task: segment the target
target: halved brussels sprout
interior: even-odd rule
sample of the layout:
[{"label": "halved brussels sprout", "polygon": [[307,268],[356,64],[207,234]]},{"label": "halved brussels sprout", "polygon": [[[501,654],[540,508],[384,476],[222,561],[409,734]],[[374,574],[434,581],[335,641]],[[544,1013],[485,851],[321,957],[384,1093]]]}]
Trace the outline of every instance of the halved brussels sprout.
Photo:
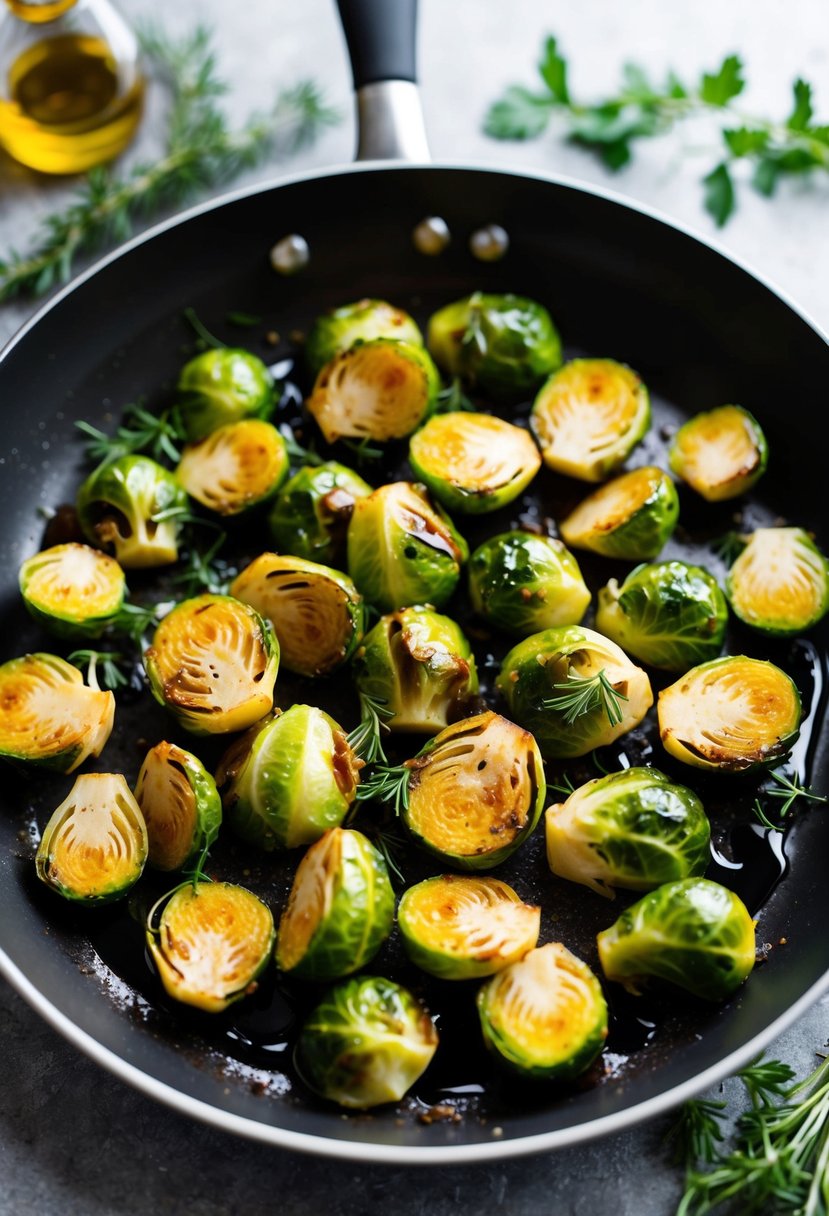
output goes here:
[{"label": "halved brussels sprout", "polygon": [[399,1100],[419,1078],[431,1061],[438,1046],[438,1033],[426,1009],[406,988],[384,977],[360,976],[344,980],[332,987],[303,1025],[295,1050],[295,1062],[300,1076],[315,1093],[346,1108],[364,1109]]},{"label": "halved brussels sprout", "polygon": [[277,968],[294,976],[316,981],[339,979],[359,969],[373,957],[391,932],[394,921],[395,897],[384,858],[363,833],[353,829],[329,828],[306,852],[298,866],[285,909],[279,923],[275,955]]},{"label": "halved brussels sprout", "polygon": [[77,514],[83,533],[90,542],[113,554],[123,568],[152,567],[174,563],[178,557],[177,541],[181,516],[188,506],[186,493],[173,474],[152,458],[141,455],[127,455],[100,466],[88,476],[79,489],[76,501]]},{"label": "halved brussels sprout", "polygon": [[475,658],[468,640],[455,621],[426,607],[416,606],[383,616],[366,635],[352,662],[357,690],[384,707],[385,724],[390,731],[434,734],[459,717],[479,686]]},{"label": "halved brussels sprout", "polygon": [[558,942],[551,942],[530,951],[519,961],[500,971],[481,986],[476,1000],[484,1041],[489,1049],[512,1070],[524,1077],[553,1081],[568,1081],[584,1073],[601,1054],[608,1032],[608,1009],[599,981],[587,964]]},{"label": "halved brussels sprout", "polygon": [[273,707],[273,691],[279,664],[279,645],[271,625],[252,607],[231,596],[206,593],[180,602],[162,619],[155,632],[152,646],[144,652],[144,664],[155,699],[167,707],[186,730],[198,734],[224,733],[245,729],[268,713]]},{"label": "halved brussels sprout", "polygon": [[497,534],[483,541],[471,555],[468,568],[469,592],[474,611],[493,625],[512,634],[527,635],[555,626],[581,623],[590,603],[591,595],[575,558],[561,540],[515,530]]},{"label": "halved brussels sprout", "polygon": [[19,571],[19,587],[26,607],[32,617],[51,632],[62,637],[98,637],[115,621],[124,602],[126,587],[124,572],[116,560],[100,550],[82,543],[67,543],[52,546],[37,553],[23,562]]},{"label": "halved brussels sprout", "polygon": [[746,624],[769,635],[788,636],[802,633],[818,622],[829,609],[829,563],[811,535],[799,527],[756,528],[731,567],[726,579],[726,594],[736,616]]},{"label": "halved brussels sprout", "polygon": [[278,551],[338,567],[345,564],[347,528],[357,499],[369,496],[373,489],[356,472],[337,462],[330,461],[318,466],[307,466],[298,470],[281,488],[268,518],[271,535]]},{"label": "halved brussels sprout", "polygon": [[612,578],[597,594],[596,627],[639,661],[663,670],[679,672],[719,655],[724,641],[728,617],[728,605],[724,594],[713,575],[705,568],[677,560],[638,565],[620,584]]},{"label": "halved brussels sprout", "polygon": [[629,658],[621,648],[600,633],[583,626],[563,626],[536,633],[518,643],[504,658],[495,684],[505,700],[513,719],[534,735],[544,757],[560,759],[575,758],[609,744],[638,725],[654,702],[649,676]]},{"label": "halved brussels sprout", "polygon": [[772,662],[743,656],[726,655],[693,668],[658,694],[657,711],[660,736],[666,751],[675,758],[693,767],[722,772],[745,772],[782,762],[789,754],[799,735],[802,710],[799,693],[792,679]]},{"label": "halved brussels sprout", "polygon": [[48,653],[36,652],[0,664],[0,757],[67,773],[74,771],[90,756],[99,756],[111,733],[114,724],[115,700],[112,692],[86,686],[80,671],[64,659]]},{"label": "halved brussels sprout", "polygon": [[674,783],[664,773],[649,767],[634,767],[589,781],[572,792],[564,802],[549,807],[545,814],[547,860],[554,875],[588,886],[598,894],[614,899],[616,887],[640,891],[649,890],[668,881],[703,874],[710,860],[710,825],[700,800],[691,789]]},{"label": "halved brussels sprout", "polygon": [[219,1013],[255,990],[257,979],[271,958],[275,937],[273,916],[267,905],[247,888],[225,882],[198,881],[186,883],[175,889],[163,907],[156,923],[157,904],[148,918],[146,936],[147,946],[165,990],[175,1000],[207,1012]]},{"label": "halved brussels sprout", "polygon": [[754,486],[766,469],[768,460],[768,445],[760,425],[750,412],[743,407],[729,404],[696,414],[680,427],[669,446],[668,458],[671,471],[710,503],[729,500],[745,493]]},{"label": "halved brussels sprout", "polygon": [[468,384],[498,397],[518,397],[534,388],[542,379],[561,364],[561,341],[549,313],[543,305],[524,296],[475,292],[436,311],[428,321],[427,345],[437,363],[448,375],[461,377]]},{"label": "halved brussels sprout", "polygon": [[521,958],[536,945],[540,929],[540,907],[524,904],[513,888],[503,881],[489,877],[450,874],[424,880],[406,890],[400,900],[397,918],[405,949],[412,961],[424,971],[445,980],[464,980],[489,976]]},{"label": "halved brussels sprout", "polygon": [[269,418],[276,406],[273,377],[267,366],[259,357],[244,349],[224,347],[205,351],[189,360],[182,368],[177,383],[179,398],[177,408],[188,439],[192,443],[201,440],[220,426],[247,418]]},{"label": "halved brussels sprout", "polygon": [[556,472],[581,480],[599,482],[618,469],[647,432],[651,422],[650,394],[637,373],[627,366],[609,359],[579,358],[566,363],[544,383],[535,397],[529,422],[540,447],[544,463]]},{"label": "halved brussels sprout", "polygon": [[306,361],[311,374],[315,377],[326,363],[355,344],[381,338],[401,340],[416,345],[423,345],[422,334],[415,320],[405,311],[382,299],[363,298],[327,311],[316,317],[307,336],[305,348]]},{"label": "halved brussels sprout", "polygon": [[384,612],[393,612],[400,608],[417,604],[430,604],[439,609],[450,597],[458,584],[462,564],[468,559],[468,546],[446,513],[432,499],[423,485],[402,481],[382,486],[356,502],[347,535],[348,569],[357,587],[368,601]]},{"label": "halved brussels sprout", "polygon": [[560,534],[568,545],[610,557],[639,561],[656,557],[674,532],[679,517],[679,502],[676,488],[670,476],[657,466],[644,466],[619,475],[587,496],[559,525]]},{"label": "halved brussels sprout", "polygon": [[342,438],[367,439],[380,442],[402,439],[410,435],[435,408],[440,387],[439,373],[426,349],[419,345],[387,338],[378,338],[358,343],[337,355],[320,370],[306,404],[328,444]]},{"label": "halved brussels sprout", "polygon": [[511,502],[528,486],[540,467],[541,457],[531,435],[524,429],[495,416],[483,413],[457,411],[434,416],[412,435],[409,445],[409,460],[415,474],[444,506],[464,513],[475,514],[490,512]]},{"label": "halved brussels sprout", "polygon": [[36,873],[45,884],[70,901],[89,904],[108,903],[123,897],[141,876],[147,858],[148,846],[147,831],[142,813],[122,774],[90,773],[78,776],[69,794],[53,813],[44,829],[36,854]]},{"label": "halved brussels sprout", "polygon": [[269,422],[257,419],[245,419],[218,427],[203,439],[184,448],[176,474],[186,492],[204,506],[222,516],[237,515],[271,498],[289,475],[289,460],[285,440],[277,429]]},{"label": "halved brussels sprout", "polygon": [[141,765],[134,790],[135,797],[146,823],[149,846],[148,863],[160,871],[185,870],[195,865],[218,836],[222,815],[221,801],[214,778],[195,755],[170,742],[162,741],[148,751]]},{"label": "halved brussels sprout", "polygon": [[265,850],[290,849],[313,843],[329,828],[340,826],[356,795],[360,766],[342,729],[332,717],[315,706],[296,703],[270,720],[241,742],[241,754],[234,754],[232,765],[223,764],[229,780],[219,779],[227,822],[240,838]]},{"label": "halved brussels sprout", "polygon": [[600,963],[608,980],[622,983],[627,990],[638,995],[642,983],[651,977],[661,979],[705,1000],[720,1001],[732,995],[752,971],[756,958],[755,924],[743,902],[735,893],[718,883],[701,877],[692,877],[659,886],[626,909],[612,926],[597,935]]},{"label": "halved brussels sprout", "polygon": [[245,603],[253,606],[273,627],[279,642],[281,662],[286,669],[309,677],[326,675],[345,664],[362,640],[365,630],[365,604],[352,579],[338,570],[297,557],[264,552],[239,573],[231,585],[231,593]]}]

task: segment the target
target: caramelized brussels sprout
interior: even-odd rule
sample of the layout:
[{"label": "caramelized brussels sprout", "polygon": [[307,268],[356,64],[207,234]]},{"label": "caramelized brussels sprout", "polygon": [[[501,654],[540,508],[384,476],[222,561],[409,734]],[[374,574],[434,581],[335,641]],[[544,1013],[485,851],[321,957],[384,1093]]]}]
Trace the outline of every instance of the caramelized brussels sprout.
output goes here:
[{"label": "caramelized brussels sprout", "polygon": [[195,734],[223,733],[245,729],[268,713],[273,706],[273,691],[279,664],[279,645],[273,630],[254,608],[231,596],[207,593],[182,601],[163,618],[155,631],[152,646],[144,652],[144,664],[154,698],[172,712],[182,727]]},{"label": "caramelized brussels sprout", "polygon": [[114,725],[115,701],[112,692],[86,686],[80,671],[64,659],[48,653],[36,652],[0,664],[0,757],[67,773],[74,771],[90,756],[99,757]]},{"label": "caramelized brussels sprout", "polygon": [[269,422],[257,419],[245,419],[218,427],[203,439],[185,447],[176,471],[180,483],[188,494],[204,506],[222,516],[234,516],[272,498],[288,476],[289,462],[285,440],[277,429]]},{"label": "caramelized brussels sprout", "polygon": [[552,1081],[570,1080],[584,1073],[601,1054],[608,1032],[608,1009],[599,981],[588,966],[559,942],[551,942],[533,950],[486,981],[477,993],[477,1007],[484,1039],[489,1050],[511,1070],[524,1077]]},{"label": "caramelized brussels sprout", "polygon": [[306,361],[312,376],[316,377],[325,364],[358,342],[365,342],[380,338],[401,340],[415,345],[423,345],[423,337],[417,324],[408,313],[384,300],[373,298],[364,298],[329,310],[317,316],[307,336],[305,348]]},{"label": "caramelized brussels sprout", "polygon": [[496,683],[514,719],[534,735],[545,758],[572,759],[609,744],[638,725],[654,702],[650,681],[644,670],[634,664],[621,648],[600,633],[582,626],[563,626],[540,632],[522,640],[504,657]]},{"label": "caramelized brussels sprout", "polygon": [[525,636],[553,626],[579,624],[587,611],[591,596],[576,559],[560,540],[516,530],[500,533],[488,538],[477,547],[469,559],[468,576],[470,597],[474,611],[494,626],[509,633]]},{"label": "caramelized brussels sprout", "polygon": [[170,742],[162,741],[148,751],[139,770],[134,793],[146,823],[149,849],[148,863],[159,871],[172,871],[188,869],[196,865],[204,853],[216,840],[221,823],[222,807],[214,778],[194,754]]},{"label": "caramelized brussels sprout", "polygon": [[614,641],[633,657],[655,668],[681,673],[694,665],[715,658],[720,654],[724,640],[728,617],[727,601],[716,579],[705,568],[677,560],[641,564],[629,573],[621,585],[613,578],[598,592],[595,619],[596,628]]},{"label": "caramelized brussels sprout", "polygon": [[560,522],[559,531],[565,543],[575,548],[589,550],[609,557],[639,561],[646,560],[657,556],[673,533],[678,520],[679,502],[675,485],[669,475],[655,466],[644,466],[619,475],[591,493]]},{"label": "caramelized brussels sprout", "polygon": [[385,615],[370,629],[354,658],[354,678],[358,691],[383,707],[388,730],[434,734],[463,714],[464,708],[478,691],[478,677],[475,659],[468,640],[455,621],[426,607],[416,606]]},{"label": "caramelized brussels sprout", "polygon": [[368,496],[373,489],[356,472],[337,462],[330,461],[318,466],[307,466],[300,469],[286,482],[279,492],[268,518],[271,535],[277,551],[340,568],[346,561],[346,535],[356,499]]},{"label": "caramelized brussels sprout", "polygon": [[320,1096],[345,1108],[364,1109],[399,1100],[419,1078],[431,1061],[438,1046],[438,1034],[427,1011],[407,989],[384,977],[360,976],[341,981],[330,989],[302,1026],[295,1053],[296,1068],[307,1085]]},{"label": "caramelized brussels sprout", "polygon": [[817,623],[829,609],[829,563],[811,535],[799,527],[756,528],[731,567],[726,580],[726,594],[736,616],[747,625],[769,635],[787,636],[801,634]]},{"label": "caramelized brussels sprout", "polygon": [[490,414],[458,411],[436,415],[414,433],[409,441],[409,460],[416,477],[428,487],[436,499],[448,508],[470,514],[488,513],[511,502],[528,486],[540,467],[541,457],[531,435],[524,429]]},{"label": "caramelized brussels sprout", "polygon": [[674,783],[664,773],[649,767],[633,767],[589,781],[572,792],[564,802],[549,807],[545,814],[547,858],[551,871],[560,877],[586,885],[599,894],[613,899],[616,887],[640,891],[649,890],[668,881],[703,874],[710,860],[710,825],[699,798],[691,789]]},{"label": "caramelized brussels sprout", "polygon": [[639,994],[642,983],[651,978],[658,978],[706,1000],[721,1001],[732,995],[754,968],[756,947],[754,923],[746,907],[736,894],[720,884],[702,877],[690,877],[660,886],[626,909],[612,926],[598,934],[597,941],[602,969],[608,980],[622,983],[631,993]]},{"label": "caramelized brussels sprout", "polygon": [[19,571],[19,586],[24,603],[31,616],[51,632],[61,637],[98,637],[115,622],[124,602],[126,587],[124,572],[116,560],[100,550],[82,543],[67,543],[52,546],[37,553],[23,562]]},{"label": "caramelized brussels sprout", "polygon": [[280,648],[281,663],[288,670],[310,677],[327,675],[347,662],[363,638],[365,627],[365,605],[362,597],[349,576],[332,568],[296,557],[264,552],[243,569],[230,586],[232,594],[245,603],[252,606],[273,626]]},{"label": "caramelized brussels sprout", "polygon": [[188,506],[186,493],[173,474],[152,458],[141,455],[127,455],[96,468],[81,485],[76,500],[78,518],[84,534],[90,543],[112,553],[123,568],[153,567],[174,563],[178,557],[177,541],[181,516]]},{"label": "caramelized brussels sprout", "polygon": [[348,569],[357,587],[368,601],[384,612],[393,612],[403,607],[426,603],[439,609],[451,596],[460,578],[461,567],[468,557],[468,546],[446,513],[432,501],[425,487],[415,483],[401,481],[382,486],[356,502],[347,537]]},{"label": "caramelized brussels sprout", "polygon": [[450,376],[457,376],[470,385],[499,398],[516,398],[531,390],[546,376],[561,364],[561,345],[559,335],[547,309],[539,303],[524,296],[475,292],[436,311],[428,321],[427,345],[439,367]]},{"label": "caramelized brussels sprout", "polygon": [[533,403],[530,422],[546,465],[558,473],[589,482],[600,482],[618,469],[645,435],[651,423],[650,395],[639,376],[629,367],[609,359],[581,358],[572,360],[553,373],[541,387]]},{"label": "caramelized brussels sprout", "polygon": [[313,843],[328,829],[340,825],[355,798],[360,766],[341,728],[331,716],[315,706],[295,703],[243,739],[239,748],[233,744],[231,763],[223,762],[224,774],[219,779],[226,819],[233,831],[244,840],[265,850],[290,849]]},{"label": "caramelized brussels sprout", "polygon": [[540,929],[540,907],[524,904],[513,888],[503,881],[489,877],[450,874],[424,880],[406,890],[400,900],[397,919],[406,951],[412,961],[424,971],[445,980],[464,980],[489,976],[521,958],[536,945]]},{"label": "caramelized brussels sprout", "polygon": [[778,764],[788,756],[799,735],[802,710],[799,693],[792,679],[772,662],[748,657],[726,655],[693,668],[658,694],[657,711],[660,736],[664,747],[671,756],[693,767],[722,772],[744,772]]},{"label": "caramelized brussels sprout", "polygon": [[393,928],[395,899],[384,858],[364,835],[356,829],[329,828],[306,852],[298,866],[285,909],[279,923],[276,947],[276,965],[280,970],[308,980],[325,981],[342,978],[361,968],[375,955]]},{"label": "caramelized brussels sprout", "polygon": [[726,405],[694,415],[680,427],[669,446],[668,457],[670,470],[706,500],[712,502],[729,500],[744,494],[754,486],[766,469],[768,460],[768,446],[760,425],[749,411],[739,405]]},{"label": "caramelized brussels sprout", "polygon": [[177,407],[188,441],[197,442],[219,427],[246,418],[269,418],[275,407],[274,381],[267,365],[253,353],[243,349],[226,347],[207,350],[189,360],[182,368],[177,383],[179,398]]},{"label": "caramelized brussels sprout", "polygon": [[257,979],[271,958],[275,937],[273,916],[267,905],[247,888],[225,882],[198,881],[186,883],[175,889],[158,914],[159,904],[153,909],[148,919],[146,935],[147,946],[165,991],[176,1000],[206,1012],[219,1013],[255,990]]},{"label": "caramelized brussels sprout", "polygon": [[381,442],[403,439],[412,433],[435,408],[440,387],[439,373],[425,347],[384,337],[358,343],[337,355],[321,369],[306,404],[327,442],[332,443],[342,438],[366,439]]},{"label": "caramelized brussels sprout", "polygon": [[44,829],[36,854],[36,871],[39,878],[49,887],[68,900],[88,904],[108,903],[123,897],[141,876],[147,858],[148,842],[144,818],[122,774],[90,773],[78,776],[68,796],[54,811]]}]

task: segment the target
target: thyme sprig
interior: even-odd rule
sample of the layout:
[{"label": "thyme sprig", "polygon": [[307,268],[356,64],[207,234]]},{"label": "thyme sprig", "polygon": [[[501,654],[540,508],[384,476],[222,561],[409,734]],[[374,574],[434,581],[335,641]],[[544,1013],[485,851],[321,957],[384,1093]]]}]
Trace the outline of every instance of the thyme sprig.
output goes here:
[{"label": "thyme sprig", "polygon": [[386,764],[377,764],[369,777],[361,781],[357,788],[356,796],[359,801],[378,801],[392,807],[395,815],[399,816],[408,809],[410,768],[407,764],[391,766]]},{"label": "thyme sprig", "polygon": [[564,711],[564,722],[571,724],[584,714],[602,709],[612,727],[623,722],[623,713],[620,702],[627,701],[628,697],[615,688],[610,681],[605,668],[603,668],[593,676],[583,676],[573,671],[568,671],[567,682],[552,684],[553,689],[559,690],[560,696],[543,699],[542,708]]},{"label": "thyme sprig", "polygon": [[389,763],[382,745],[381,734],[389,731],[388,722],[395,715],[387,706],[386,702],[373,697],[362,691],[359,694],[360,714],[360,724],[350,732],[347,738],[350,746],[357,756],[367,764],[375,765],[378,761],[385,765]]}]

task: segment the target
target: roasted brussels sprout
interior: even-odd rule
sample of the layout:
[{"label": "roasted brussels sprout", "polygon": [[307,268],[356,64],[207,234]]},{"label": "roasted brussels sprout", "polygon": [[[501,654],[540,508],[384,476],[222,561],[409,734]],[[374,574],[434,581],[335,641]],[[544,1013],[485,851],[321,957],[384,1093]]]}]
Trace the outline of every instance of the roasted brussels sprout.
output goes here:
[{"label": "roasted brussels sprout", "polygon": [[368,496],[373,489],[356,472],[337,462],[330,461],[318,466],[307,466],[300,469],[286,482],[279,492],[268,518],[271,535],[278,551],[340,568],[346,561],[346,535],[356,499]]},{"label": "roasted brussels sprout", "polygon": [[163,618],[155,631],[152,646],[144,652],[144,664],[154,698],[170,710],[183,727],[194,734],[223,733],[245,729],[268,713],[273,707],[273,691],[279,664],[279,645],[271,625],[252,607],[231,596],[207,593],[182,601]]},{"label": "roasted brussels sprout", "polygon": [[275,955],[277,968],[301,978],[316,981],[339,979],[361,968],[375,955],[393,928],[395,899],[385,860],[366,836],[356,829],[329,828],[307,851],[299,863],[285,909],[279,923]]},{"label": "roasted brussels sprout", "polygon": [[634,664],[621,648],[600,633],[583,626],[563,626],[536,633],[518,643],[504,658],[495,685],[503,696],[514,720],[534,735],[545,758],[567,759],[582,756],[598,747],[608,745],[638,725],[654,702],[649,678],[644,670]]},{"label": "roasted brussels sprout", "polygon": [[328,829],[340,825],[355,798],[360,766],[340,726],[331,716],[314,706],[295,703],[243,739],[240,748],[233,744],[231,763],[224,762],[219,780],[227,822],[240,838],[265,850],[290,849],[313,843]]},{"label": "roasted brussels sprout", "polygon": [[384,708],[384,717],[388,730],[434,734],[463,714],[463,710],[478,690],[478,677],[475,659],[468,640],[455,621],[426,607],[416,606],[385,615],[369,630],[353,661],[355,683],[358,691]]},{"label": "roasted brussels sprout", "polygon": [[666,671],[683,672],[692,666],[716,657],[720,654],[724,640],[728,617],[728,605],[724,594],[713,575],[705,568],[677,560],[641,564],[631,571],[620,585],[614,578],[598,591],[595,627],[641,662]]},{"label": "roasted brussels sprout", "polygon": [[801,634],[817,623],[829,610],[829,563],[811,535],[799,527],[757,528],[748,538],[745,546],[732,565],[727,576],[725,590],[735,615],[748,626],[770,635],[787,636]]},{"label": "roasted brussels sprout", "polygon": [[475,292],[434,312],[428,322],[427,345],[440,368],[451,376],[457,376],[471,386],[499,398],[516,398],[534,388],[542,379],[561,364],[561,342],[556,328],[546,308],[539,303],[524,296]]},{"label": "roasted brussels sprout", "polygon": [[123,568],[155,567],[176,562],[178,555],[177,540],[181,516],[188,506],[186,493],[173,474],[152,458],[141,455],[127,455],[100,466],[88,476],[79,489],[76,501],[78,519],[84,534],[90,543],[112,553]]},{"label": "roasted brussels sprout", "polygon": [[309,1087],[320,1096],[347,1108],[364,1109],[399,1100],[419,1078],[431,1061],[438,1046],[438,1034],[427,1011],[407,989],[384,977],[362,976],[343,980],[331,988],[303,1025],[295,1051],[295,1061],[299,1074]]},{"label": "roasted brussels sprout", "polygon": [[219,427],[246,418],[269,418],[275,407],[275,395],[273,378],[266,364],[254,354],[244,349],[226,347],[207,350],[189,360],[182,368],[176,384],[179,396],[177,408],[189,442],[197,442]]},{"label": "roasted brussels sprout", "polygon": [[365,298],[329,310],[317,316],[307,336],[305,347],[306,361],[312,376],[316,377],[325,364],[358,342],[365,342],[380,338],[401,340],[416,345],[423,345],[423,337],[415,320],[405,311],[381,299]]},{"label": "roasted brussels sprout", "polygon": [[483,984],[477,993],[477,1006],[485,1045],[511,1070],[524,1077],[552,1081],[567,1081],[583,1074],[600,1055],[608,1033],[608,1009],[599,981],[588,966],[560,943],[552,942],[531,950],[520,960],[500,971]]},{"label": "roasted brussels sprout", "polygon": [[551,871],[560,877],[586,885],[599,894],[613,899],[616,887],[640,891],[649,890],[668,881],[703,874],[709,862],[710,825],[700,800],[691,789],[674,783],[665,774],[651,767],[633,767],[592,780],[574,790],[564,802],[549,807],[545,814],[547,858]]},{"label": "roasted brussels sprout", "polygon": [[189,495],[204,506],[222,516],[234,516],[272,498],[289,474],[289,460],[285,440],[277,429],[269,422],[257,419],[245,419],[218,427],[203,439],[184,447],[176,473],[179,481]]},{"label": "roasted brussels sprout", "polygon": [[754,486],[766,469],[768,460],[768,446],[760,425],[749,411],[739,405],[726,405],[694,415],[678,429],[669,447],[668,456],[670,470],[706,500],[716,502],[732,499],[745,493]]},{"label": "roasted brussels sprout", "polygon": [[693,767],[722,772],[743,772],[778,764],[788,756],[799,735],[802,710],[800,696],[792,679],[772,662],[743,656],[725,655],[693,668],[657,695],[657,713],[660,736],[664,747],[671,756]]},{"label": "roasted brussels sprout", "polygon": [[445,980],[465,980],[489,976],[521,958],[536,945],[540,928],[540,907],[524,904],[512,887],[498,879],[473,875],[447,875],[425,879],[406,890],[400,900],[397,917],[405,949],[412,961],[424,971]]},{"label": "roasted brussels sprout", "polygon": [[384,612],[393,612],[403,607],[427,603],[439,609],[449,598],[459,582],[462,564],[468,559],[468,546],[446,513],[432,501],[425,487],[415,483],[401,481],[379,487],[371,495],[356,502],[347,537],[348,569],[357,587],[368,601]]},{"label": "roasted brussels sprout", "polygon": [[471,555],[468,567],[469,592],[473,610],[494,626],[509,633],[525,636],[553,626],[579,624],[587,611],[591,596],[576,559],[559,539],[514,530],[497,534],[483,541]]},{"label": "roasted brussels sprout", "polygon": [[382,442],[403,439],[412,433],[434,410],[440,388],[439,373],[426,349],[413,343],[384,338],[378,338],[363,342],[359,342],[337,355],[320,370],[306,405],[328,444],[344,438]]},{"label": "roasted brussels sprout", "polygon": [[280,661],[286,669],[309,677],[326,675],[343,665],[351,656],[363,638],[365,627],[365,604],[351,578],[338,570],[297,557],[265,552],[244,568],[231,584],[231,593],[245,603],[254,607],[273,627],[280,645]]},{"label": "roasted brussels sprout", "polygon": [[459,411],[436,415],[414,433],[409,441],[409,460],[416,477],[430,489],[434,497],[449,509],[469,514],[487,513],[510,503],[528,486],[540,467],[541,457],[531,435],[524,429],[502,419],[485,413]]},{"label": "roasted brussels sprout", "polygon": [[112,692],[86,686],[80,671],[64,659],[48,653],[36,652],[0,664],[0,757],[67,773],[74,771],[90,756],[99,756],[112,731],[116,703]]},{"label": "roasted brussels sprout", "polygon": [[644,466],[619,475],[591,493],[560,522],[559,531],[565,543],[575,548],[589,550],[609,557],[639,561],[656,557],[673,533],[679,517],[679,501],[675,485],[670,476],[656,466]]},{"label": "roasted brussels sprout", "polygon": [[182,884],[150,912],[145,940],[165,991],[176,1000],[206,1012],[219,1013],[255,990],[257,979],[271,959],[275,936],[273,916],[267,905],[247,888],[225,882],[198,881]]},{"label": "roasted brussels sprout", "polygon": [[658,978],[706,1000],[721,1001],[732,995],[754,968],[756,947],[754,923],[746,907],[736,894],[717,882],[699,877],[690,877],[661,885],[626,909],[612,926],[598,934],[597,941],[602,970],[608,980],[620,982],[632,993],[638,994],[642,983],[651,978]]},{"label": "roasted brussels sprout", "polygon": [[568,362],[550,376],[537,393],[532,408],[530,424],[538,442],[544,463],[558,473],[589,482],[600,482],[618,469],[650,428],[651,416],[649,393],[639,376],[629,367],[609,359],[581,358]]},{"label": "roasted brussels sprout", "polygon": [[44,829],[36,854],[36,871],[39,878],[48,886],[68,900],[88,904],[103,904],[119,899],[137,882],[144,869],[148,848],[147,831],[142,813],[122,774],[90,773],[78,776],[68,796],[54,811]]},{"label": "roasted brussels sprout", "polygon": [[126,587],[124,572],[116,560],[100,550],[81,543],[67,543],[52,546],[37,553],[23,562],[19,571],[19,586],[24,603],[31,616],[51,632],[61,637],[98,637],[115,622],[124,602]]},{"label": "roasted brussels sprout", "polygon": [[194,754],[170,742],[162,741],[148,751],[139,770],[134,793],[146,823],[149,849],[148,862],[154,868],[163,871],[183,870],[195,866],[217,837],[222,819],[222,807],[214,778]]}]

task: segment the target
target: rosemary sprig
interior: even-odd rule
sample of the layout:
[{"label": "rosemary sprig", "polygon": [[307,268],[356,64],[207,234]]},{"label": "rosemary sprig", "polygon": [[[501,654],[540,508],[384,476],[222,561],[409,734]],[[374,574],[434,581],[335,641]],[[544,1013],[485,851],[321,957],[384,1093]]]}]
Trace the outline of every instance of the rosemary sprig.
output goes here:
[{"label": "rosemary sprig", "polygon": [[182,569],[176,572],[170,579],[177,586],[185,598],[206,592],[213,594],[227,594],[232,577],[232,571],[228,564],[218,556],[227,538],[226,532],[221,531],[211,545],[204,551],[194,544],[186,550]]},{"label": "rosemary sprig", "polygon": [[156,605],[145,606],[132,603],[124,603],[109,628],[114,632],[125,636],[137,646],[144,649],[146,634],[157,626],[159,619]]},{"label": "rosemary sprig", "polygon": [[690,1099],[683,1103],[676,1121],[665,1136],[666,1142],[673,1144],[673,1159],[675,1163],[683,1166],[688,1170],[693,1169],[699,1161],[712,1162],[718,1150],[717,1146],[724,1141],[722,1122],[727,1102],[704,1099]]},{"label": "rosemary sprig", "polygon": [[460,378],[456,376],[451,380],[450,384],[439,391],[437,398],[437,412],[474,412],[476,408],[474,404],[463,390]]},{"label": "rosemary sprig", "polygon": [[128,684],[128,679],[120,669],[119,664],[126,661],[126,657],[120,652],[100,651],[89,649],[80,649],[68,654],[68,661],[79,668],[86,667],[86,681],[90,688],[101,691],[101,686],[113,691]]},{"label": "rosemary sprig", "polygon": [[372,443],[369,437],[358,440],[346,439],[341,439],[342,446],[348,449],[354,456],[356,463],[360,466],[367,462],[381,459],[385,454],[383,449],[377,445]]},{"label": "rosemary sprig", "polygon": [[606,669],[603,668],[593,676],[585,677],[573,671],[568,671],[567,682],[553,684],[552,687],[560,692],[560,696],[544,699],[541,704],[543,708],[563,711],[565,723],[571,724],[584,714],[599,710],[603,711],[611,725],[620,725],[624,716],[619,702],[628,700],[627,696],[618,691],[611,683],[607,675]]},{"label": "rosemary sprig", "polygon": [[105,464],[132,453],[147,452],[157,460],[166,458],[176,465],[180,459],[181,446],[187,439],[177,407],[173,407],[157,415],[135,403],[126,406],[123,413],[124,422],[119,425],[112,437],[84,420],[76,420],[75,427],[88,437],[85,447],[87,456],[96,463]]},{"label": "rosemary sprig", "polygon": [[191,305],[183,309],[183,316],[196,334],[200,348],[205,349],[209,348],[214,349],[226,348],[227,344],[215,336],[205,325],[201,320],[196,311]]},{"label": "rosemary sprig", "polygon": [[306,446],[300,444],[290,427],[285,423],[281,423],[278,428],[285,442],[287,453],[292,464],[318,466],[324,463],[324,458],[317,453],[312,445]]},{"label": "rosemary sprig", "polygon": [[357,800],[362,801],[374,800],[390,805],[397,817],[408,808],[410,768],[407,764],[392,766],[385,764],[378,764],[369,777],[359,782],[356,793]]},{"label": "rosemary sprig", "polygon": [[359,695],[360,713],[360,723],[347,737],[352,750],[367,764],[375,764],[379,761],[385,765],[389,763],[382,745],[381,736],[383,731],[389,732],[388,721],[395,715],[387,707],[386,702],[372,697],[368,694],[361,691]]},{"label": "rosemary sprig", "polygon": [[778,785],[765,790],[766,795],[781,800],[780,814],[781,822],[776,823],[770,820],[759,798],[754,800],[753,809],[757,820],[766,828],[776,831],[784,831],[786,818],[795,801],[801,797],[808,801],[825,804],[829,801],[829,797],[814,794],[809,786],[802,786],[796,781],[781,773],[772,770],[769,775]]},{"label": "rosemary sprig", "polygon": [[713,548],[715,553],[726,565],[731,566],[746,546],[746,537],[731,529],[713,542]]}]

